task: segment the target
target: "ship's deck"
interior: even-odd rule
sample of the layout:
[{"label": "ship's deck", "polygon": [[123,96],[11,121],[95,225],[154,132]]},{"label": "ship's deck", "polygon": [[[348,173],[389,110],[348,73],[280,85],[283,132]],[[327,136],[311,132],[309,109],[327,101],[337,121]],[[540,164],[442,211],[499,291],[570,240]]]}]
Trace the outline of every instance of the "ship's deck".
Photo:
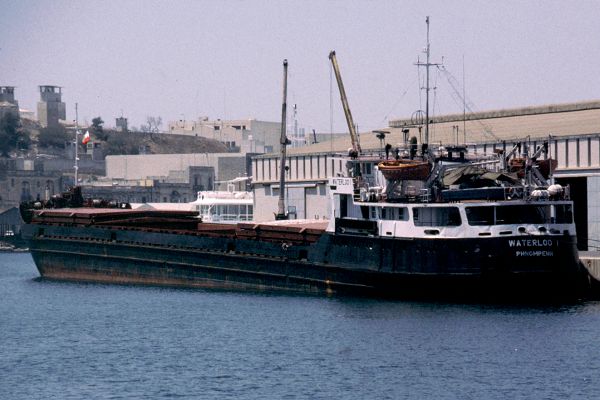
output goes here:
[{"label": "ship's deck", "polygon": [[258,222],[242,222],[234,224],[203,222],[198,218],[196,212],[167,210],[146,210],[91,208],[64,208],[41,210],[37,211],[31,221],[35,224],[42,224],[85,227],[98,227],[108,229],[123,229],[153,232],[164,232],[192,234],[211,237],[224,237],[246,239],[258,239],[270,241],[286,241],[298,243],[313,243],[324,233],[328,224],[326,220],[293,220]]}]

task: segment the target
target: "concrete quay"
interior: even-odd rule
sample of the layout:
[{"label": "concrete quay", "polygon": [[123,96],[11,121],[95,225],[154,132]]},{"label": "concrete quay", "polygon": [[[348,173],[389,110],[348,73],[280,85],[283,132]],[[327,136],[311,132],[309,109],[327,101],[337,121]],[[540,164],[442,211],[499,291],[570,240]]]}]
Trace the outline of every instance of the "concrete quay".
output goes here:
[{"label": "concrete quay", "polygon": [[580,251],[579,253],[580,263],[585,267],[588,272],[589,286],[588,290],[588,294],[591,299],[600,300],[600,251]]},{"label": "concrete quay", "polygon": [[591,277],[595,279],[596,281],[600,282],[600,251],[580,251],[579,254],[580,261],[587,270]]}]

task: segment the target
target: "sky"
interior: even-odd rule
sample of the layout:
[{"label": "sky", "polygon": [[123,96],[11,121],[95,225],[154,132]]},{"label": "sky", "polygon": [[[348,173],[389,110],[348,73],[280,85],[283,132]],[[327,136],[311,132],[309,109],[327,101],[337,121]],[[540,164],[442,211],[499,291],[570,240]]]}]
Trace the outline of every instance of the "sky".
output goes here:
[{"label": "sky", "polygon": [[[254,119],[278,122],[281,118],[283,59],[289,60],[288,91],[288,118],[293,119],[292,104],[296,104],[298,125],[321,132],[347,132],[338,90],[327,54],[335,49],[353,117],[361,132],[387,127],[389,119],[408,118],[417,110],[425,108],[423,68],[420,73],[414,63],[425,58],[426,16],[430,17],[431,62],[442,63],[462,96],[463,75],[468,107],[478,111],[600,99],[600,1],[385,1],[287,1],[81,0],[0,0],[0,85],[17,86],[15,94],[21,108],[36,110],[39,99],[38,85],[62,85],[68,120],[75,120],[75,102],[79,109],[79,122],[85,123],[100,115],[107,126],[114,126],[116,116],[127,116],[130,126],[141,126],[148,116],[160,116],[164,122],[183,119],[192,120],[205,115],[212,119]],[[447,73],[431,69],[431,105],[434,115],[462,113],[464,102],[450,86]]]}]

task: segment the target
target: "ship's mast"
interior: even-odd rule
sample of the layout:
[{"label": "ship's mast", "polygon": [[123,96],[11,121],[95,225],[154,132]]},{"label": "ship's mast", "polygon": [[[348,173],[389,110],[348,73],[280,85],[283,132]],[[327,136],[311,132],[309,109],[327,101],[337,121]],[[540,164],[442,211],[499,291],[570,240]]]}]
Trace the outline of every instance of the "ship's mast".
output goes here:
[{"label": "ship's mast", "polygon": [[465,78],[465,62],[464,53],[463,55],[462,71],[463,77],[463,83],[462,87],[463,91],[463,134],[464,139],[463,142],[466,148],[467,145],[466,136],[466,99]]},{"label": "ship's mast", "polygon": [[425,143],[429,144],[428,143],[429,135],[429,89],[430,91],[429,84],[429,76],[430,56],[430,52],[429,29],[429,16],[426,17],[427,33],[426,56],[426,60],[427,64],[426,69],[426,118],[425,139]]},{"label": "ship's mast", "polygon": [[75,103],[76,119],[75,141],[75,151],[74,178],[74,186],[78,186],[78,160],[79,162],[78,153],[79,135],[80,135],[78,123],[78,103]]},{"label": "ship's mast", "polygon": [[429,79],[429,70],[431,66],[435,66],[442,65],[439,63],[430,63],[430,51],[429,28],[429,16],[426,17],[427,33],[427,42],[425,50],[426,56],[426,61],[427,62],[423,63],[419,61],[414,65],[420,66],[424,66],[426,69],[426,88],[425,86],[426,93],[425,128],[425,136],[424,143],[428,145],[429,137],[429,124],[430,120],[429,115],[429,94],[430,90]]},{"label": "ship's mast", "polygon": [[290,143],[286,135],[286,127],[287,97],[287,73],[288,63],[286,58],[283,62],[283,90],[282,113],[281,128],[280,145],[281,147],[280,152],[280,190],[278,204],[278,212],[275,217],[278,220],[287,219],[287,216],[285,212],[285,176],[286,146]]}]

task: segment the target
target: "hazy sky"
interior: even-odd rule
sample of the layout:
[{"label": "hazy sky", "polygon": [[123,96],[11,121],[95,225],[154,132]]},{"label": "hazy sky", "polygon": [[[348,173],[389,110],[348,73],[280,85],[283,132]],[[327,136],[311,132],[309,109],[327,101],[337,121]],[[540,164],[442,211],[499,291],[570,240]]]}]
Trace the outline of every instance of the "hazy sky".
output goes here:
[{"label": "hazy sky", "polygon": [[[67,119],[75,119],[74,103],[79,102],[80,122],[100,115],[110,127],[121,112],[137,127],[149,116],[161,116],[164,121],[205,116],[215,119],[254,118],[279,122],[281,111],[283,58],[289,59],[288,105],[297,104],[299,125],[322,132],[330,131],[330,77],[329,50],[336,50],[353,116],[361,131],[388,126],[388,119],[407,117],[424,105],[424,97],[420,100],[416,62],[426,43],[425,16],[430,15],[432,60],[443,63],[462,85],[463,57],[466,71],[466,93],[475,111],[596,99],[600,98],[600,1],[267,1],[109,1],[46,1],[0,0],[0,85],[17,86],[16,95],[21,107],[34,110],[39,97],[37,85],[48,84],[63,86],[63,100],[67,105]],[[433,70],[431,81],[435,86],[435,114],[462,112],[461,100],[455,100],[445,75]],[[334,80],[333,111],[334,132],[347,129]]]}]

